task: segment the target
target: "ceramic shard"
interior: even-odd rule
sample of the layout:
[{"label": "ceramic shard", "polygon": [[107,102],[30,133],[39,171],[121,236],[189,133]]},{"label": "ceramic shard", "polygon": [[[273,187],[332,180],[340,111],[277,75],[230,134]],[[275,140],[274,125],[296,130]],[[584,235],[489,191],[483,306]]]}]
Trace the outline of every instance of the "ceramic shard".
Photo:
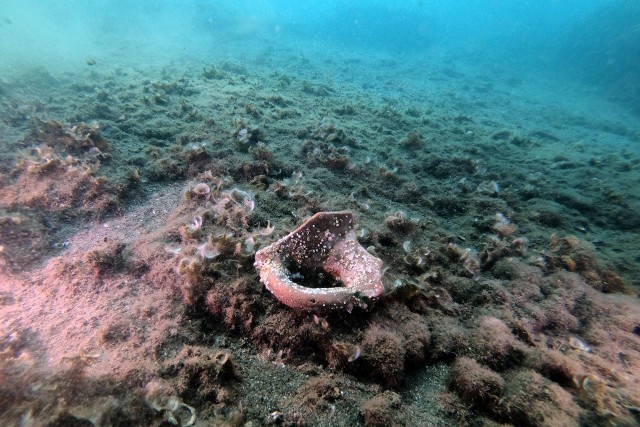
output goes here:
[{"label": "ceramic shard", "polygon": [[[385,293],[381,278],[383,261],[369,253],[358,243],[353,228],[354,216],[349,210],[339,212],[319,212],[308,219],[297,229],[273,244],[258,251],[255,257],[255,266],[265,287],[281,302],[292,308],[313,311],[330,311],[344,308],[349,311],[354,307],[367,308],[370,303]],[[310,282],[327,275],[331,276],[341,286],[331,287],[308,287],[294,282],[294,278],[304,277]]]}]

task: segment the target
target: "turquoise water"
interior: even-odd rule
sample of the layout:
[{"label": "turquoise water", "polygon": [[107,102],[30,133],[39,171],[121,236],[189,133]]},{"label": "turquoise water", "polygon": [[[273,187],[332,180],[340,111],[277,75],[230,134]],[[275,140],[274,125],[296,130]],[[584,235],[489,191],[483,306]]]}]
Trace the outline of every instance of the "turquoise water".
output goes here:
[{"label": "turquoise water", "polygon": [[459,1],[6,1],[0,5],[0,424],[27,426],[260,426],[638,425],[640,421],[640,86],[640,2],[619,0]]},{"label": "turquoise water", "polygon": [[276,55],[290,49],[306,56],[350,56],[389,55],[404,61],[439,61],[438,55],[444,52],[455,56],[458,63],[501,68],[515,77],[546,76],[563,84],[578,79],[607,98],[616,100],[637,111],[638,86],[637,35],[634,29],[639,13],[632,1],[488,1],[479,0],[458,2],[434,1],[388,2],[305,2],[298,4],[282,1],[238,2],[152,1],[132,2],[91,1],[45,2],[3,2],[0,46],[3,52],[1,66],[5,73],[31,66],[42,66],[48,69],[74,70],[88,59],[121,64],[148,63],[164,59],[196,58],[206,61],[228,56],[250,61],[270,50]]}]

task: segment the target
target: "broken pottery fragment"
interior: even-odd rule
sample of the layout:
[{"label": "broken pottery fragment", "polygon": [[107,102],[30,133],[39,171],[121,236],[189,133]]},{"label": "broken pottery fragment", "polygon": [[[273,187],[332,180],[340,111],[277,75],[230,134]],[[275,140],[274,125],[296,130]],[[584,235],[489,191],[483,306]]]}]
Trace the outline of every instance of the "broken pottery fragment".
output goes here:
[{"label": "broken pottery fragment", "polygon": [[[344,308],[350,311],[354,307],[367,308],[370,301],[375,300],[385,292],[381,279],[383,261],[369,253],[358,243],[353,230],[354,216],[349,210],[338,212],[319,212],[312,216],[294,231],[273,244],[258,251],[255,256],[255,266],[260,276],[260,280],[273,295],[283,303],[292,308],[313,311],[328,311]],[[318,278],[328,274],[343,286],[313,288],[294,283],[292,278],[300,276]]]}]

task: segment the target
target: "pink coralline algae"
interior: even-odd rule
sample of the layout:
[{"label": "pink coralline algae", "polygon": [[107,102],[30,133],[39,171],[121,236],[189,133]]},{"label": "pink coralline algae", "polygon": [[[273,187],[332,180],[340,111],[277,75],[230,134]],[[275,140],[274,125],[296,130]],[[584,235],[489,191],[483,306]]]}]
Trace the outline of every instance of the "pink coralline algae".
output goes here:
[{"label": "pink coralline algae", "polygon": [[[383,261],[370,254],[358,243],[353,229],[354,215],[348,211],[340,212],[319,212],[312,216],[294,231],[273,244],[258,251],[255,256],[255,266],[260,276],[260,280],[277,299],[291,308],[312,311],[328,311],[340,309],[351,311],[353,307],[368,308],[369,304],[384,294],[384,287],[381,279]],[[294,282],[293,278],[302,274],[329,275],[343,286],[315,288],[303,286]]]}]

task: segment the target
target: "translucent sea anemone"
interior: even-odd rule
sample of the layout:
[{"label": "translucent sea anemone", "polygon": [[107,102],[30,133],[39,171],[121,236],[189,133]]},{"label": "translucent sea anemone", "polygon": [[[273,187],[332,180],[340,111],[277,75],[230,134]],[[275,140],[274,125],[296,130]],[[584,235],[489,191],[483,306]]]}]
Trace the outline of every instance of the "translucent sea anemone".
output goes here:
[{"label": "translucent sea anemone", "polygon": [[495,222],[491,228],[502,238],[509,236],[516,231],[516,227],[510,223],[509,219],[505,217],[503,213],[497,213],[495,216]]},{"label": "translucent sea anemone", "polygon": [[196,232],[197,231],[201,228],[203,221],[202,217],[199,215],[195,215],[193,218],[193,222],[187,226],[188,230],[192,233]]},{"label": "translucent sea anemone", "polygon": [[213,244],[212,240],[210,238],[209,241],[202,244],[198,246],[197,250],[197,254],[203,259],[213,259],[222,254],[217,245]]},{"label": "translucent sea anemone", "polygon": [[267,236],[271,234],[274,231],[275,227],[273,224],[272,226],[269,220],[267,226],[263,229],[259,231],[259,234],[262,236]]},{"label": "translucent sea anemone", "polygon": [[194,271],[196,268],[198,263],[198,259],[193,257],[183,257],[179,262],[176,268],[177,274],[181,276]]},{"label": "translucent sea anemone", "polygon": [[350,356],[349,355],[348,362],[353,362],[358,359],[361,355],[361,347],[356,345],[352,354]]}]

